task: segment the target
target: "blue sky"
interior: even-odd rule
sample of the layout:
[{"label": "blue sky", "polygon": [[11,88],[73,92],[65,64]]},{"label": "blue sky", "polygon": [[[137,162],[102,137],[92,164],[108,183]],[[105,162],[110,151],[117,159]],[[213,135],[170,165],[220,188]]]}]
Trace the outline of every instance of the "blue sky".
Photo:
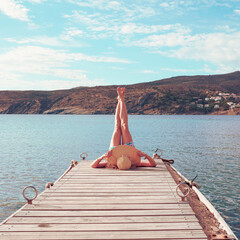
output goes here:
[{"label": "blue sky", "polygon": [[183,75],[214,74],[225,73],[239,70],[240,62],[240,0],[178,0],[174,1],[158,0],[62,0],[0,0],[0,90],[42,90],[65,89],[82,86],[130,84],[151,81],[169,77]]}]

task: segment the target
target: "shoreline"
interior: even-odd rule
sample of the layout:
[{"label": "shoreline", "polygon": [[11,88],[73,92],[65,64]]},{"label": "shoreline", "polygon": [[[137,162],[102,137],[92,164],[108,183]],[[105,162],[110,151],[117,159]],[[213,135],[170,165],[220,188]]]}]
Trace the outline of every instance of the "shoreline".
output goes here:
[{"label": "shoreline", "polygon": [[[127,115],[144,116],[184,116],[239,116],[240,114],[240,110],[238,111],[223,111],[215,113],[203,114],[205,113],[187,113],[183,114],[171,113],[154,114],[136,113],[130,113]],[[89,115],[114,115],[114,113],[94,113],[88,112],[90,113],[85,112],[83,113],[0,113],[0,115]]]}]

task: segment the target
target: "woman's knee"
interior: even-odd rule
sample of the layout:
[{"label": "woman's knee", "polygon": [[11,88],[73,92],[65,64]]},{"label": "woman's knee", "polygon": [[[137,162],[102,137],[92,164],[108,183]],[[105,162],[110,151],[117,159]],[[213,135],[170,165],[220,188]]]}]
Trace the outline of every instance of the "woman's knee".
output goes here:
[{"label": "woman's knee", "polygon": [[121,133],[121,124],[117,125],[115,125],[114,130],[115,133]]},{"label": "woman's knee", "polygon": [[123,122],[122,124],[121,122],[121,127],[122,131],[125,131],[123,132],[128,131],[129,131],[128,126],[128,124]]}]

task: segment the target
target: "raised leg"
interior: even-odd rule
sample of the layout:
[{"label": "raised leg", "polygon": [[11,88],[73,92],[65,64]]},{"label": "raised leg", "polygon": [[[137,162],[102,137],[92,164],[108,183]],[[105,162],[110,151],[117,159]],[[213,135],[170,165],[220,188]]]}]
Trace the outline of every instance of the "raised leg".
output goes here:
[{"label": "raised leg", "polygon": [[122,140],[122,144],[124,144],[132,142],[132,137],[129,130],[128,123],[128,115],[126,106],[124,100],[123,95],[124,97],[125,92],[125,88],[123,88],[122,91],[122,99],[121,97],[119,101],[120,105],[120,116],[121,124]]},{"label": "raised leg", "polygon": [[110,148],[114,147],[115,146],[121,145],[121,128],[120,111],[120,103],[119,101],[116,108],[115,117],[115,124],[113,133],[112,138],[110,144]]}]

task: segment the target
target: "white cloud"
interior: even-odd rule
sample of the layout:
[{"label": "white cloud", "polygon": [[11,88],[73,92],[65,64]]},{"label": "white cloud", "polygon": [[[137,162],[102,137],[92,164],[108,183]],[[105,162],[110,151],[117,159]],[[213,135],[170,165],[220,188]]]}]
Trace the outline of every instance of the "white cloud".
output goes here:
[{"label": "white cloud", "polygon": [[73,0],[69,0],[67,1],[80,6],[83,10],[84,6],[86,8],[90,8],[94,9],[94,12],[98,11],[99,12],[104,12],[103,15],[108,15],[108,17],[111,16],[111,18],[116,18],[116,13],[121,19],[120,21],[128,22],[133,20],[134,19],[144,18],[149,17],[156,15],[156,12],[154,8],[149,5],[149,3],[143,4],[145,3],[139,4],[134,3],[127,1],[128,2],[120,1],[98,0],[89,0],[83,1]]},{"label": "white cloud", "polygon": [[87,41],[86,43],[79,41],[79,39],[73,39],[76,38],[82,38],[82,36],[86,37],[86,36],[83,31],[80,30],[76,28],[68,28],[59,36],[54,37],[44,36],[38,36],[28,37],[20,39],[9,38],[5,38],[6,41],[19,44],[20,45],[25,45],[29,44],[33,45],[39,45],[57,47],[70,47],[68,46],[75,47],[79,47],[88,46],[88,45]]},{"label": "white cloud", "polygon": [[124,70],[124,68],[112,66],[111,68],[115,70]]},{"label": "white cloud", "polygon": [[41,3],[47,0],[27,0],[28,2],[33,3]]},{"label": "white cloud", "polygon": [[[0,69],[4,74],[7,79],[11,79],[15,82],[16,81],[22,81],[23,78],[26,77],[26,74],[33,74],[37,77],[42,76],[55,77],[63,79],[77,80],[81,82],[88,81],[84,71],[79,70],[69,69],[68,56],[67,54],[61,51],[56,51],[51,49],[39,47],[27,46],[29,47],[19,47],[11,51],[4,54],[0,55]],[[2,78],[1,81],[6,81],[6,78]]]},{"label": "white cloud", "polygon": [[[129,19],[122,16],[119,18],[115,18],[115,16],[104,14],[97,13],[91,14],[86,13],[88,12],[80,11],[73,11],[71,15],[65,15],[65,17],[70,19],[73,22],[82,26],[79,34],[83,38],[101,39],[108,38],[113,38],[118,41],[122,41],[129,40],[129,38],[135,38],[137,34],[151,34],[155,33],[168,32],[172,31],[180,34],[185,34],[190,32],[189,28],[177,23],[178,24],[154,25],[149,25],[141,23],[137,23],[130,21],[128,21]],[[66,29],[66,36],[71,37],[67,32],[69,31]],[[131,39],[129,42],[133,41]]]},{"label": "white cloud", "polygon": [[15,73],[11,71],[8,70],[10,69],[5,69],[0,66],[0,90],[5,90],[12,89],[16,86],[14,86],[15,82],[14,81],[22,78],[22,75],[18,73]]},{"label": "white cloud", "polygon": [[224,25],[220,26],[217,26],[215,29],[220,32],[236,32],[236,29],[231,28],[229,25]]},{"label": "white cloud", "polygon": [[70,2],[83,7],[88,7],[95,8],[104,9],[108,8],[108,2],[110,1],[106,0],[89,0],[83,1],[73,0],[69,0],[69,2]]},{"label": "white cloud", "polygon": [[18,44],[37,44],[51,46],[63,46],[64,44],[64,43],[60,41],[57,37],[39,36],[35,36],[37,37],[22,38],[24,39],[17,40],[12,38],[7,38],[6,40],[10,42],[14,42]]},{"label": "white cloud", "polygon": [[[66,15],[63,17],[67,18],[71,18],[75,20],[78,24],[91,25],[100,25],[102,20],[105,20],[104,19],[102,15],[98,13],[90,14],[86,12],[82,11],[76,11],[74,10],[72,14],[73,15]],[[106,22],[103,21],[102,23],[102,24]]]},{"label": "white cloud", "polygon": [[[15,62],[16,61],[20,61],[18,62],[25,61],[25,60],[31,62],[33,61],[40,62],[44,61],[46,65],[48,64],[53,66],[57,64],[68,62],[85,61],[94,62],[98,62],[121,63],[131,63],[131,61],[124,59],[111,57],[99,56],[91,56],[80,53],[70,53],[66,51],[62,50],[55,50],[48,48],[41,47],[35,46],[26,46],[24,47],[18,47],[7,53],[0,55],[0,63],[4,63],[4,59],[7,61],[12,61],[16,58]],[[65,66],[65,64],[64,64],[60,66]]]},{"label": "white cloud", "polygon": [[240,15],[240,10],[239,9],[235,9],[234,12],[239,15]]},{"label": "white cloud", "polygon": [[195,40],[197,38],[199,38],[199,36],[184,35],[185,34],[173,32],[172,33],[168,33],[159,35],[152,35],[134,42],[132,42],[132,46],[133,45],[141,47],[157,47],[155,48],[164,47],[170,47],[181,46],[189,42],[191,42]]},{"label": "white cloud", "polygon": [[[136,46],[152,48],[156,49],[156,53],[166,56],[181,59],[203,61],[214,64],[218,69],[222,68],[223,70],[232,71],[239,69],[240,49],[240,32],[234,32],[232,33],[214,33],[206,34],[186,35],[178,33],[174,33],[158,35],[153,35],[132,43],[132,44]],[[169,47],[166,51],[165,47]]]},{"label": "white cloud", "polygon": [[154,11],[155,10],[151,8],[146,5],[145,6],[142,1],[141,7],[140,4],[134,4],[128,1],[127,1],[125,5],[124,1],[98,0],[87,0],[83,1],[75,0],[68,0],[68,2],[75,4],[79,6],[87,8],[91,8],[108,11],[112,11],[112,10],[116,11],[120,11],[124,12],[129,15],[133,15],[133,13],[144,13],[145,16],[150,14],[149,13],[151,12],[151,16]]},{"label": "white cloud", "polygon": [[187,42],[178,49],[171,51],[170,55],[182,59],[193,59],[199,61],[203,61],[210,62],[218,66],[230,66],[234,69],[239,68],[240,50],[240,31],[232,34],[220,33],[205,34],[199,35]]},{"label": "white cloud", "polygon": [[111,57],[99,56],[89,56],[79,53],[72,53],[74,54],[69,54],[68,57],[73,60],[78,61],[83,61],[96,62],[100,62],[117,63],[131,63],[131,61],[123,59]]},{"label": "white cloud", "polygon": [[138,33],[143,34],[147,34],[159,32],[169,30],[172,28],[172,25],[153,25],[149,26],[149,25],[138,24],[138,25],[134,23],[128,23],[121,26],[120,25],[121,33],[124,34],[133,34]]},{"label": "white cloud", "polygon": [[29,21],[28,15],[27,14],[29,10],[17,1],[11,0],[1,0],[0,3],[0,11],[6,15],[12,18],[17,19],[23,21]]},{"label": "white cloud", "polygon": [[166,8],[170,6],[169,3],[165,2],[164,2],[160,3],[161,8],[162,7],[166,7]]},{"label": "white cloud", "polygon": [[119,10],[117,9],[121,8],[121,3],[117,1],[108,1],[106,5],[105,5],[107,9],[110,9]]},{"label": "white cloud", "polygon": [[[126,13],[130,13],[129,16],[131,16],[133,21],[133,19],[147,18],[155,16],[157,14],[154,8],[143,4],[144,5],[133,5],[132,8],[127,10]],[[130,20],[129,18],[128,22]]]},{"label": "white cloud", "polygon": [[20,75],[16,76],[7,76],[1,73],[0,74],[0,79],[5,79],[5,81],[0,80],[1,86],[1,90],[51,90],[68,89],[81,86],[93,86],[102,85],[105,83],[101,80],[94,80],[90,81],[86,80],[87,81],[83,81],[77,80],[79,81],[67,80],[54,80],[50,79],[44,80],[38,80],[30,81],[24,80],[25,77]]},{"label": "white cloud", "polygon": [[76,37],[74,36],[81,37],[82,37],[84,33],[83,31],[79,29],[74,27],[69,27],[71,28],[67,28],[65,31],[64,36],[71,39],[71,37]]},{"label": "white cloud", "polygon": [[178,24],[156,25],[149,25],[130,23],[128,23],[121,26],[120,25],[121,33],[124,34],[136,34],[134,33],[142,34],[149,34],[162,32],[171,31],[182,33],[187,33],[191,30],[186,27],[181,26],[183,25]]},{"label": "white cloud", "polygon": [[148,74],[158,74],[158,72],[151,70],[142,70],[141,73]]},{"label": "white cloud", "polygon": [[[33,46],[22,46],[0,55],[0,88],[2,89],[8,85],[10,90],[12,85],[16,84],[18,87],[20,83],[24,83],[23,86],[26,90],[27,86],[38,86],[39,89],[44,89],[46,82],[40,87],[39,85],[41,81],[40,79],[49,79],[49,85],[56,86],[55,82],[64,83],[57,88],[65,88],[66,84],[69,86],[93,85],[103,83],[98,80],[89,80],[85,71],[73,68],[72,64],[80,64],[79,61],[102,62],[111,62],[130,63],[127,60],[102,56],[89,56],[79,53],[70,53],[66,51]],[[25,80],[28,75],[34,75],[29,83]]]},{"label": "white cloud", "polygon": [[231,7],[231,3],[229,2],[233,2],[236,0],[226,0],[228,1],[220,0],[222,1],[216,0],[170,0],[172,1],[168,1],[162,2],[158,5],[166,9],[173,10],[177,10],[179,9],[187,11],[188,10],[197,10],[202,7],[206,8],[207,7],[221,6],[224,7]]},{"label": "white cloud", "polygon": [[[185,73],[191,73],[200,71],[200,69],[183,69],[169,68],[162,68],[159,70],[164,71],[170,72]],[[202,69],[201,70],[202,72]]]},{"label": "white cloud", "polygon": [[[220,68],[216,68],[216,67],[213,68],[207,64],[204,64],[203,68],[196,69],[192,68],[172,68],[164,67],[160,68],[161,73],[163,71],[170,72],[172,74],[174,71],[177,75],[184,74],[202,74],[202,72],[207,73],[215,74],[219,74],[228,72],[232,72],[234,70],[230,67],[224,67],[224,69]],[[187,67],[189,67],[188,65]]]}]

